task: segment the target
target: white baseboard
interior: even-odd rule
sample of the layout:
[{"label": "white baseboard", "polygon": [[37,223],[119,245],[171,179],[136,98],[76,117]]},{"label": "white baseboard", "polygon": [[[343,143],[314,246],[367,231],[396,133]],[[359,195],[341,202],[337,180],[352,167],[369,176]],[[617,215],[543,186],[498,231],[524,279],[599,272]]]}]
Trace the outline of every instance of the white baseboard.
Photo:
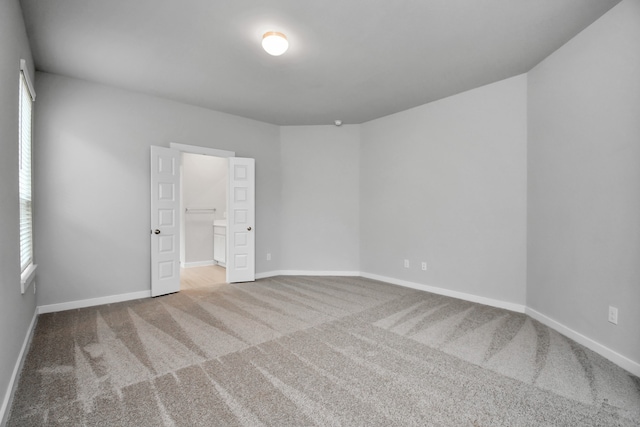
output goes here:
[{"label": "white baseboard", "polygon": [[278,271],[269,271],[268,272],[256,273],[255,275],[255,279],[257,280],[272,277],[280,275],[280,272]]},{"label": "white baseboard", "polygon": [[44,305],[38,307],[38,314],[49,313],[81,308],[126,301],[151,297],[151,290],[142,291],[96,298],[87,299],[55,304]]},{"label": "white baseboard", "polygon": [[428,285],[382,276],[375,274],[362,272],[360,276],[367,278],[385,282],[401,286],[438,294],[468,301],[505,309],[520,313],[525,313],[525,306],[520,304],[513,303],[484,297],[466,293]]},{"label": "white baseboard", "polygon": [[349,276],[351,277],[356,276],[360,276],[360,271],[322,271],[300,270],[277,270],[268,272],[258,273],[255,276],[256,279],[260,279],[277,276]]},{"label": "white baseboard", "polygon": [[604,357],[619,366],[636,376],[640,376],[640,364],[616,352],[586,336],[566,326],[531,308],[527,307],[526,314],[532,318],[564,335]]},{"label": "white baseboard", "polygon": [[216,262],[213,260],[206,260],[204,261],[190,262],[186,262],[182,264],[182,267],[185,268],[199,267],[206,266],[216,265]]},{"label": "white baseboard", "polygon": [[7,387],[0,411],[0,425],[4,425],[5,419],[8,409],[8,405],[11,399],[12,394],[15,382],[21,369],[26,353],[28,347],[32,337],[35,327],[38,314],[38,309],[36,308],[22,346],[15,364],[13,372]]}]

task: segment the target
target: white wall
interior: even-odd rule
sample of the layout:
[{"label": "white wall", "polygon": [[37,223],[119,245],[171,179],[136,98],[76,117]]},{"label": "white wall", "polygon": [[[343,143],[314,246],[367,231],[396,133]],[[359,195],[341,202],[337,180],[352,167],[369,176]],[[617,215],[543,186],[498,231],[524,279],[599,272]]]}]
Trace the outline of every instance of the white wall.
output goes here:
[{"label": "white wall", "polygon": [[[236,151],[237,156],[256,158],[256,251],[263,254],[266,247],[279,249],[280,209],[280,159],[279,130],[276,126],[153,97],[45,73],[37,73],[38,106],[35,155],[40,161],[35,164],[37,209],[35,214],[36,254],[41,269],[40,273],[38,305],[44,305],[149,290],[150,284],[149,145],[167,146],[172,142]],[[267,271],[263,256],[257,258],[256,272]]]},{"label": "white wall", "polygon": [[187,209],[216,209],[216,213],[186,213],[182,218],[185,224],[185,263],[213,262],[213,219],[225,219],[226,205],[228,165],[228,159],[198,154],[182,153],[182,197],[183,207]]},{"label": "white wall", "polygon": [[[366,123],[362,125],[361,160],[361,237],[360,241],[361,271],[517,304],[524,304],[526,290],[526,76],[522,75]],[[422,271],[419,264],[426,260],[428,271]],[[410,260],[410,269],[403,268],[403,259]]]},{"label": "white wall", "polygon": [[[33,64],[23,21],[21,9],[17,0],[0,1],[0,326],[0,403],[0,424],[3,416],[2,409],[10,392],[9,388],[11,376],[30,324],[35,312],[35,297],[31,286],[26,294],[22,295],[20,289],[18,171],[18,112],[20,59],[26,59],[33,79]],[[38,206],[36,201],[34,208],[37,212]],[[41,277],[38,271],[37,281]]]},{"label": "white wall", "polygon": [[[529,72],[529,138],[528,161],[529,178],[528,223],[529,235],[527,304],[535,310],[640,363],[640,192],[640,0],[625,0]],[[607,322],[608,305],[619,308],[619,324],[615,326]]]},{"label": "white wall", "polygon": [[282,188],[282,249],[281,270],[338,271],[352,272],[359,270],[359,126],[344,125],[340,127],[332,126],[290,126],[281,128]]}]

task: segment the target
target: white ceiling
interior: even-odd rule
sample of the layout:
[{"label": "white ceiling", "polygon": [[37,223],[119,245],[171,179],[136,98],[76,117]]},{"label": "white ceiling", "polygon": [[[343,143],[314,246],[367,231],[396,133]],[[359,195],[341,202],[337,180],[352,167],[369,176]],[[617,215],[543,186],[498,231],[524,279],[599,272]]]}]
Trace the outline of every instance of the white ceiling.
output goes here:
[{"label": "white ceiling", "polygon": [[[515,75],[524,73],[610,9],[621,0],[227,0],[21,0],[36,69],[137,91],[279,125],[331,124],[337,118],[346,123],[361,123]],[[280,57],[271,57],[261,49],[261,34],[270,30],[285,32],[290,42],[289,51]]]}]

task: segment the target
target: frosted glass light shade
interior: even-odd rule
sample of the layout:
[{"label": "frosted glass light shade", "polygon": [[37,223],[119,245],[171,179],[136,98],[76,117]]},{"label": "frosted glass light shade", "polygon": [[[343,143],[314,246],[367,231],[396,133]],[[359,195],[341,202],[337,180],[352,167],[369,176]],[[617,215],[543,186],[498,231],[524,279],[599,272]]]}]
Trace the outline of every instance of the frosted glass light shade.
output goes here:
[{"label": "frosted glass light shade", "polygon": [[288,42],[286,37],[284,34],[277,32],[268,32],[263,35],[262,45],[265,51],[271,55],[276,56],[282,55],[288,48]]}]

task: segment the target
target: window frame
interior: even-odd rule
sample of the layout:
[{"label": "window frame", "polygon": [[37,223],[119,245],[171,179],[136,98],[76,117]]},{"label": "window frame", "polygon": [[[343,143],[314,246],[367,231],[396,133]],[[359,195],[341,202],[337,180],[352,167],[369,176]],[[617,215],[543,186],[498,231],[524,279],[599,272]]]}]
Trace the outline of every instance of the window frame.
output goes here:
[{"label": "window frame", "polygon": [[[20,282],[21,286],[21,293],[24,294],[29,287],[34,282],[37,265],[34,262],[33,227],[33,132],[34,103],[36,95],[32,81],[30,77],[27,65],[25,59],[20,59],[18,114],[18,187],[18,192],[20,215],[20,224],[19,251],[21,278]],[[28,234],[29,258],[27,263],[23,262],[23,246],[24,242],[22,230],[23,212],[23,206],[26,202],[28,205],[29,229]],[[29,181],[28,188],[28,194],[24,194],[24,178],[23,174],[24,156],[26,143],[28,143],[29,166],[27,176]],[[29,119],[23,117],[25,99],[29,99]],[[29,120],[29,136],[24,136],[24,120]],[[24,140],[28,137],[28,141]]]}]

